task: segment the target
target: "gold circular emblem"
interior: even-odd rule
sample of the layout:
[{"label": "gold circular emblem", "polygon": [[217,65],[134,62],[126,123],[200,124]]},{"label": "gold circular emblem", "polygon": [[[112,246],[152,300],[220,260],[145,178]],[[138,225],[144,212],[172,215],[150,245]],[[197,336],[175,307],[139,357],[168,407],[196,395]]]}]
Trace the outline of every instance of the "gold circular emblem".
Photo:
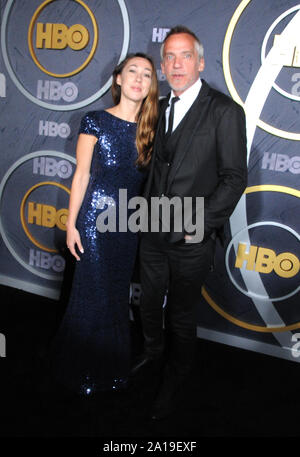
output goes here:
[{"label": "gold circular emblem", "polygon": [[[51,3],[57,0],[45,0],[37,9],[34,14],[32,18],[29,26],[28,35],[28,44],[31,56],[37,66],[45,73],[51,76],[60,78],[64,78],[72,76],[78,73],[84,69],[89,63],[93,57],[97,46],[98,40],[98,29],[96,20],[90,8],[81,0],[74,0],[82,6],[86,10],[89,15],[93,25],[94,38],[92,47],[90,52],[86,60],[76,69],[68,73],[60,74],[52,72],[46,69],[39,61],[35,53],[33,45],[33,32],[35,24],[39,15],[44,8]],[[76,44],[80,39],[82,35],[82,30],[77,30],[72,34],[72,38],[74,42],[74,49],[76,49]]]},{"label": "gold circular emblem", "polygon": [[[27,200],[29,196],[33,191],[39,187],[47,185],[52,185],[64,190],[65,191],[70,195],[70,190],[65,186],[59,183],[48,181],[50,182],[41,182],[33,186],[27,191],[22,200],[20,208],[20,215],[22,226],[27,236],[34,245],[38,247],[38,248],[48,252],[52,252],[53,253],[58,252],[56,249],[50,248],[42,244],[33,237],[30,232],[27,225],[25,218],[25,205]],[[66,221],[62,220],[61,222],[62,224]]]}]

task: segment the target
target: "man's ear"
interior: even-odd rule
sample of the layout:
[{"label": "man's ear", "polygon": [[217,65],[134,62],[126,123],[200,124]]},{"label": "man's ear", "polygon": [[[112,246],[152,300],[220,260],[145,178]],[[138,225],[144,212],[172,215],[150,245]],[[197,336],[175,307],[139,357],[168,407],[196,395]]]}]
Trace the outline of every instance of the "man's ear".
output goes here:
[{"label": "man's ear", "polygon": [[199,72],[202,72],[204,70],[205,66],[205,61],[203,56],[200,60],[199,65]]},{"label": "man's ear", "polygon": [[160,66],[161,64],[161,67],[162,73],[165,74],[165,68],[164,63],[162,60]]}]

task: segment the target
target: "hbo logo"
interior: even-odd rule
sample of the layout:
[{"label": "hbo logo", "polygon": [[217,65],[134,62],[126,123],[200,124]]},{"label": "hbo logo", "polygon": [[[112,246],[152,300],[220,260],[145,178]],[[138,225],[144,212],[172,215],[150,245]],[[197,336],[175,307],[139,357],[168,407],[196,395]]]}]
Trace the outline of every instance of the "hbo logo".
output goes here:
[{"label": "hbo logo", "polygon": [[52,177],[58,175],[61,179],[66,179],[70,177],[73,171],[72,166],[67,160],[62,160],[58,161],[53,158],[43,157],[33,159],[33,173]]},{"label": "hbo logo", "polygon": [[300,174],[300,156],[289,157],[289,155],[272,153],[271,155],[267,152],[265,152],[263,158],[262,165],[262,169],[266,169],[273,170],[280,172],[284,172],[288,171],[294,174]]},{"label": "hbo logo", "polygon": [[163,42],[163,41],[167,34],[170,30],[169,28],[160,28],[154,27],[152,33],[152,42],[159,42],[159,43]]},{"label": "hbo logo", "polygon": [[65,268],[65,260],[62,256],[58,255],[52,255],[49,253],[32,249],[30,249],[29,261],[29,265],[42,268],[48,270],[52,270],[58,273],[63,272]]},{"label": "hbo logo", "polygon": [[68,209],[64,208],[57,210],[54,206],[50,205],[45,205],[38,203],[33,202],[29,202],[28,207],[28,224],[34,224],[45,227],[52,228],[56,226],[61,230],[66,231],[66,222],[68,215]]},{"label": "hbo logo", "polygon": [[37,98],[40,99],[50,100],[54,101],[58,101],[62,99],[66,102],[73,102],[77,98],[78,94],[78,87],[74,83],[70,82],[63,84],[58,81],[48,81],[38,80],[37,89]]},{"label": "hbo logo", "polygon": [[64,123],[59,124],[55,122],[50,121],[46,121],[44,122],[40,119],[39,126],[39,135],[41,135],[53,137],[59,136],[62,138],[67,138],[70,134],[71,130],[68,124]]},{"label": "hbo logo", "polygon": [[36,36],[36,48],[57,49],[64,49],[68,46],[72,49],[77,51],[82,49],[88,44],[89,38],[89,32],[83,25],[79,24],[74,25],[69,28],[63,24],[41,23],[37,23]]},{"label": "hbo logo", "polygon": [[239,243],[235,266],[237,268],[242,269],[245,261],[247,271],[248,270],[268,274],[274,271],[279,276],[283,278],[290,278],[298,274],[300,267],[299,259],[293,253],[286,252],[276,255],[275,251],[273,250],[252,245],[246,253],[247,245],[243,243]]}]

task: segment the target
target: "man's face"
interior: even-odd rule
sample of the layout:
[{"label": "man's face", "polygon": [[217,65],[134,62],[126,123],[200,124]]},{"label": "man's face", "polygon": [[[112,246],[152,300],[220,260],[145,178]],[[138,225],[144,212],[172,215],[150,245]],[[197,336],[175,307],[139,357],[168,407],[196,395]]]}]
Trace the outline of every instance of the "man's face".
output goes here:
[{"label": "man's face", "polygon": [[191,35],[184,33],[171,35],[165,42],[163,60],[161,64],[162,71],[165,75],[170,86],[173,90],[175,95],[179,96],[186,90],[194,84],[199,77],[199,72],[203,71],[204,67],[204,57],[199,60],[199,56],[195,48],[195,40]]}]

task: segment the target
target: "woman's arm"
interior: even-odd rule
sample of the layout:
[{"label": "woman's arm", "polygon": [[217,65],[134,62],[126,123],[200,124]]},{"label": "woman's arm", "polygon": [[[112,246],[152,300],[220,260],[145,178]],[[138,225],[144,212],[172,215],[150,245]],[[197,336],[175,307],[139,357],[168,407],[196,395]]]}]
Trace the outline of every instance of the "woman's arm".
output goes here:
[{"label": "woman's arm", "polygon": [[66,226],[67,228],[67,245],[72,255],[78,260],[80,260],[75,248],[78,247],[79,251],[83,253],[83,248],[81,242],[80,235],[76,227],[76,221],[87,187],[89,181],[91,161],[92,160],[93,150],[97,139],[94,135],[80,134],[78,140],[76,150],[77,165],[76,168],[72,183],[69,204],[69,212]]}]

